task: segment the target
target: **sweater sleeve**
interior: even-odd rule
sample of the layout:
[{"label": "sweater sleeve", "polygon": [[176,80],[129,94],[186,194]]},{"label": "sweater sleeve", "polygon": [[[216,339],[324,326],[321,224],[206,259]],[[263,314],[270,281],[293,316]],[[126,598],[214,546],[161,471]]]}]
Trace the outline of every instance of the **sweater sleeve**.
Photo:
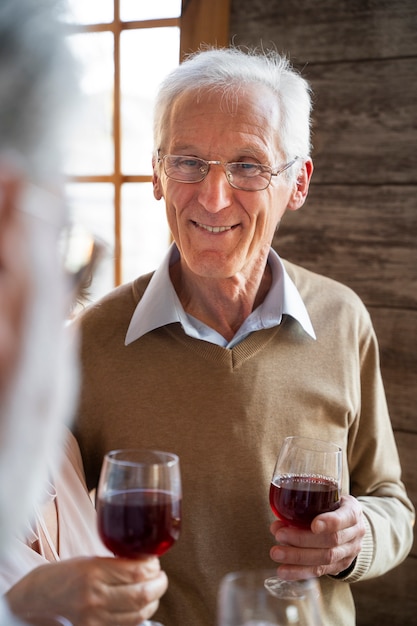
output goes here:
[{"label": "sweater sleeve", "polygon": [[366,529],[361,551],[356,560],[355,566],[344,580],[351,582],[375,577],[385,573],[402,562],[409,553],[413,541],[414,509],[401,480],[401,466],[389,415],[380,371],[378,345],[372,326],[368,326],[359,343],[361,370],[361,393],[360,414],[356,416],[350,432],[349,443],[350,491],[360,501],[363,511]]}]

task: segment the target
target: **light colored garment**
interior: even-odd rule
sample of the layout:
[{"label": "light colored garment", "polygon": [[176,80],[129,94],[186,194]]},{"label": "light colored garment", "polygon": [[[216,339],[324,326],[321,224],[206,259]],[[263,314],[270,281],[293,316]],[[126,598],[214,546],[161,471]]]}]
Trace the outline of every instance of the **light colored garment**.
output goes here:
[{"label": "light colored garment", "polygon": [[271,270],[272,284],[263,302],[248,317],[230,342],[225,339],[216,331],[185,312],[170,280],[169,267],[179,260],[179,250],[174,242],[161,265],[153,275],[143,297],[139,302],[134,312],[126,335],[125,344],[128,345],[148,332],[162,326],[176,322],[180,322],[185,333],[191,337],[211,342],[223,347],[232,348],[245,338],[252,332],[266,328],[270,328],[281,323],[283,315],[289,315],[298,321],[309,335],[315,338],[314,331],[308,313],[297,289],[286,271],[285,267],[277,253],[271,248],[268,258],[268,263]]},{"label": "light colored garment", "polygon": [[13,615],[9,611],[7,604],[4,598],[0,597],[0,626],[27,626]]},{"label": "light colored garment", "polygon": [[[0,560],[0,593],[4,594],[8,589],[31,570],[50,561],[56,561],[79,556],[108,556],[109,552],[104,547],[101,542],[96,529],[96,513],[86,488],[81,459],[77,443],[72,434],[68,432],[60,470],[54,478],[54,488],[50,484],[45,497],[51,499],[56,499],[58,513],[59,539],[58,552],[55,547],[46,522],[41,511],[36,514],[36,518],[24,538],[16,540],[11,549],[9,558]],[[39,553],[34,550],[31,546],[39,546]]]},{"label": "light colored garment", "polygon": [[220,580],[227,572],[245,569],[269,569],[275,566],[268,554],[274,542],[269,530],[273,516],[268,503],[269,483],[278,451],[285,435],[302,435],[334,441],[343,449],[343,489],[361,500],[368,529],[354,569],[346,580],[321,577],[325,609],[324,626],[354,626],[355,615],[349,582],[377,576],[397,565],[407,556],[412,544],[413,507],[401,481],[401,469],[389,417],[379,368],[378,347],[369,315],[359,298],[347,287],[286,262],[286,269],[301,295],[316,333],[315,341],[295,319],[285,314],[280,325],[254,332],[230,350],[186,335],[178,321],[153,330],[125,347],[126,330],[149,281],[149,275],[117,289],[82,314],[82,345],[83,384],[77,431],[87,475],[93,486],[98,478],[102,456],[108,449],[139,446],[167,450],[179,454],[183,480],[183,521],[180,541],[160,560],[169,577],[169,588],[155,617],[169,626],[211,626],[215,621],[217,591]]}]

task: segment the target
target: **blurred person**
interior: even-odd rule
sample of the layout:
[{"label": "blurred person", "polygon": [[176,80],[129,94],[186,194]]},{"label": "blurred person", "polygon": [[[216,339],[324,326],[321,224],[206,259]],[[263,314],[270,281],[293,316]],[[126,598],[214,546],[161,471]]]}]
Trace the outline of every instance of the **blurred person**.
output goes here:
[{"label": "blurred person", "polygon": [[137,624],[152,614],[168,582],[156,559],[128,562],[108,556],[62,560],[83,554],[100,554],[99,540],[95,533],[95,513],[86,489],[77,444],[65,428],[72,420],[78,385],[78,343],[73,331],[65,330],[64,324],[73,286],[63,269],[58,243],[68,219],[62,198],[60,166],[68,109],[64,106],[77,90],[76,71],[67,49],[59,22],[61,3],[47,0],[1,0],[0,5],[0,557],[1,587],[6,596],[0,598],[0,623],[10,626],[19,620],[11,615],[26,618],[33,612],[58,613],[68,617],[75,626]]},{"label": "blurred person", "polygon": [[[401,480],[401,469],[386,404],[379,366],[377,342],[368,312],[357,296],[348,288],[281,259],[271,247],[274,234],[286,211],[300,210],[306,199],[313,170],[310,152],[310,88],[304,79],[276,52],[246,52],[232,49],[199,51],[174,70],[162,84],[155,106],[153,173],[154,196],[164,202],[174,243],[159,269],[118,288],[81,314],[83,383],[76,430],[90,487],[97,483],[102,455],[111,448],[139,445],[173,450],[181,457],[184,495],[182,540],[162,560],[171,584],[156,616],[173,626],[210,626],[215,620],[217,587],[222,577],[230,571],[270,568],[272,556],[282,579],[319,577],[326,607],[322,622],[328,626],[353,626],[356,617],[349,583],[383,574],[404,560],[412,545],[414,511]],[[293,529],[277,521],[270,526],[277,545],[271,545],[268,493],[272,471],[282,440],[291,434],[330,440],[343,448],[343,496],[339,510],[315,517],[309,530]]]}]

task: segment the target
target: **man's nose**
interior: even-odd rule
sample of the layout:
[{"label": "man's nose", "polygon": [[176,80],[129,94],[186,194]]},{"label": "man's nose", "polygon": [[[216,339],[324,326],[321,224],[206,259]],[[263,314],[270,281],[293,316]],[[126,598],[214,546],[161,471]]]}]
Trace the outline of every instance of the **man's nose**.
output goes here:
[{"label": "man's nose", "polygon": [[198,197],[199,201],[204,207],[208,211],[215,213],[227,207],[232,203],[233,189],[228,182],[224,167],[220,164],[211,164],[208,172],[204,180],[199,183],[199,190]]}]

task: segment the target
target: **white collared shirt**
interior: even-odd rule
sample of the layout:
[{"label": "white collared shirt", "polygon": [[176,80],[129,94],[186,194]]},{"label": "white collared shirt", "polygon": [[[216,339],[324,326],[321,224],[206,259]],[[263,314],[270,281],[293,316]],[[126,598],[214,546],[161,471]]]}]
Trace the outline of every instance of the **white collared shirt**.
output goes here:
[{"label": "white collared shirt", "polygon": [[174,242],[161,265],[155,272],[133,314],[125,339],[125,345],[128,345],[154,329],[176,322],[181,324],[185,333],[192,337],[210,342],[223,347],[231,349],[251,333],[261,329],[274,327],[281,323],[283,314],[289,315],[297,320],[307,334],[316,339],[315,333],[307,310],[295,285],[289,276],[278,254],[271,248],[268,258],[268,263],[271,269],[272,277],[272,285],[262,304],[255,309],[245,321],[230,342],[216,331],[185,312],[172,284],[169,273],[169,267],[179,259],[179,252]]}]

